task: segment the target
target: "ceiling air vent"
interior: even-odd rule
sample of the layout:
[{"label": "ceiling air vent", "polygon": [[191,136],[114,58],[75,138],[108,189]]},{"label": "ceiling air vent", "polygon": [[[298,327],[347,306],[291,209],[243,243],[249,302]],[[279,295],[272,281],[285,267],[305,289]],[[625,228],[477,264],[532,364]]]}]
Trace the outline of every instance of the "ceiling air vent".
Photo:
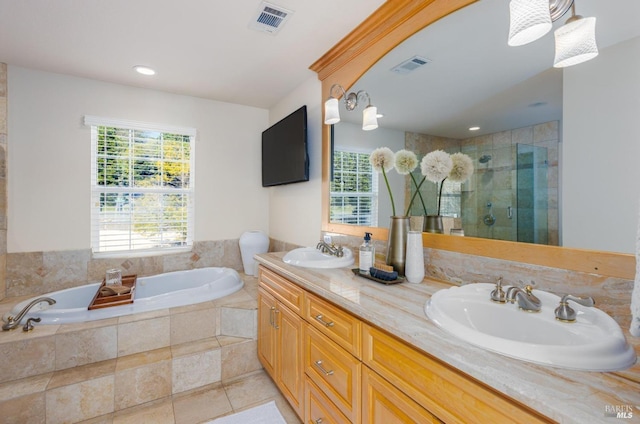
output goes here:
[{"label": "ceiling air vent", "polygon": [[392,68],[391,71],[398,74],[407,74],[431,62],[431,60],[423,57],[417,56],[416,56],[404,61],[398,65]]},{"label": "ceiling air vent", "polygon": [[263,1],[260,6],[254,18],[249,25],[250,28],[255,30],[269,33],[275,35],[282,27],[286,21],[294,12],[270,3]]}]

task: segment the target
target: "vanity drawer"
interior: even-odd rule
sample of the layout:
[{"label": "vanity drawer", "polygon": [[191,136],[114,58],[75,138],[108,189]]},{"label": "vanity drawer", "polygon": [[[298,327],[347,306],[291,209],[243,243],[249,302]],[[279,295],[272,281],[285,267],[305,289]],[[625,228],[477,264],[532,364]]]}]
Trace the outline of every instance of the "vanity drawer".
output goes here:
[{"label": "vanity drawer", "polygon": [[361,335],[362,323],[355,317],[343,311],[339,308],[311,294],[307,294],[305,301],[304,316],[307,322],[352,354],[358,358],[361,358]]},{"label": "vanity drawer", "polygon": [[274,296],[292,311],[299,315],[300,315],[303,307],[304,291],[299,287],[270,270],[260,265],[259,270],[259,282],[261,287]]},{"label": "vanity drawer", "polygon": [[350,422],[322,391],[307,377],[305,383],[305,404],[307,408],[305,415],[306,423],[337,424],[342,424]]},{"label": "vanity drawer", "polygon": [[363,362],[423,407],[445,422],[450,423],[486,422],[503,423],[547,423],[552,422],[523,405],[495,391],[457,370],[411,347],[389,335],[368,325],[363,325]]},{"label": "vanity drawer", "polygon": [[314,328],[309,325],[305,325],[305,357],[304,361],[306,374],[344,415],[352,422],[359,422],[360,412],[361,374],[361,362]]}]

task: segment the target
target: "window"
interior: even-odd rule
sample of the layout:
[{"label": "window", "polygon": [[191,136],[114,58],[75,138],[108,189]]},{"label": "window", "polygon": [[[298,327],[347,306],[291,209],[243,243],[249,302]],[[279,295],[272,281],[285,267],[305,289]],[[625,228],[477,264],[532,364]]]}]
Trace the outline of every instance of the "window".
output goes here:
[{"label": "window", "polygon": [[377,226],[378,219],[377,215],[378,205],[378,189],[377,173],[373,172],[369,159],[370,154],[336,149],[334,153],[334,178],[331,183],[330,222],[371,226]]},{"label": "window", "polygon": [[92,152],[92,166],[91,181],[92,195],[91,218],[91,244],[94,252],[117,252],[165,249],[191,246],[193,239],[194,182],[193,178],[195,129],[173,128],[134,122],[108,120],[87,116],[84,123],[91,126]]}]

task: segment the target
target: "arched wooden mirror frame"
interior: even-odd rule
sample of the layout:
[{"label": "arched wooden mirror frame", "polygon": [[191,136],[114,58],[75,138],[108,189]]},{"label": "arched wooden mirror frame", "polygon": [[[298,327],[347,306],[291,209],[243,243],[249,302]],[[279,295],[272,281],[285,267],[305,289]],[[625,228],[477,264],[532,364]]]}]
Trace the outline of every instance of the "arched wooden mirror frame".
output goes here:
[{"label": "arched wooden mirror frame", "polygon": [[[426,26],[459,9],[473,3],[478,0],[396,0],[388,1],[310,67],[318,76],[322,83],[322,102],[328,98],[330,87],[337,82],[346,88],[351,87],[365,72],[387,53],[400,43]],[[635,279],[635,255],[609,252],[540,245],[467,237],[457,237],[423,233],[423,247],[494,258],[629,279]],[[329,187],[331,152],[331,128],[323,123],[322,138],[322,231],[359,236],[366,231],[371,232],[374,239],[387,240],[387,229],[329,223]]]}]

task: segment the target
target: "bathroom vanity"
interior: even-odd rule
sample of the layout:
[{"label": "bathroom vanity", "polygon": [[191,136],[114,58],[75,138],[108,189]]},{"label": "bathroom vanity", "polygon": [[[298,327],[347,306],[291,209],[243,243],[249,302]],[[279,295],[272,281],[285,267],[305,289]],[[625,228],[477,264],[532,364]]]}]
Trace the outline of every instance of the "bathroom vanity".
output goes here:
[{"label": "bathroom vanity", "polygon": [[611,422],[610,412],[616,408],[640,404],[639,366],[620,372],[589,372],[552,368],[521,361],[481,349],[459,340],[438,328],[424,313],[425,302],[438,290],[449,288],[449,284],[427,279],[420,284],[383,285],[357,277],[348,268],[330,269],[298,268],[282,262],[283,253],[270,253],[257,256],[260,263],[259,286],[259,359],[304,423],[344,423],[443,422],[452,423],[491,422],[562,422]]}]

